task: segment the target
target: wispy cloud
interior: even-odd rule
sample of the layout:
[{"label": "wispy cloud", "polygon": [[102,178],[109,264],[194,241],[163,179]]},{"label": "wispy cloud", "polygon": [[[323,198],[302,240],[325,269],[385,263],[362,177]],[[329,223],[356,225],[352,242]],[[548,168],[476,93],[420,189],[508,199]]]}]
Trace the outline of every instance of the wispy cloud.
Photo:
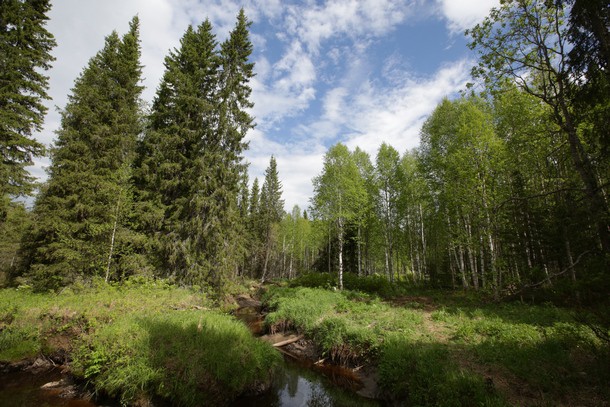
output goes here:
[{"label": "wispy cloud", "polygon": [[309,1],[306,6],[300,5],[292,5],[288,7],[287,28],[289,34],[298,37],[308,48],[312,52],[317,52],[322,42],[338,35],[345,35],[352,38],[357,38],[382,35],[394,29],[396,25],[404,21],[410,13],[414,2],[390,0],[335,0],[324,2],[321,6]]},{"label": "wispy cloud", "polygon": [[427,117],[444,97],[454,95],[463,89],[469,77],[471,62],[464,59],[444,66],[431,76],[427,77],[409,78],[402,85],[391,89],[383,88],[376,88],[370,84],[366,84],[359,92],[354,104],[349,109],[352,113],[350,120],[353,124],[354,131],[346,136],[345,143],[352,148],[359,147],[373,156],[375,155],[379,146],[384,142],[391,145],[399,151],[403,152],[418,145],[421,126]]},{"label": "wispy cloud", "polygon": [[498,7],[500,0],[437,0],[440,14],[444,16],[448,24],[449,29],[454,33],[462,33],[484,19],[489,13],[492,7]]},{"label": "wispy cloud", "polygon": [[[91,57],[103,46],[103,38],[113,30],[124,33],[131,18],[137,14],[141,21],[142,62],[144,66],[144,100],[151,102],[164,71],[163,60],[169,50],[177,46],[188,24],[198,24],[207,18],[212,22],[219,41],[224,40],[235,23],[235,17],[240,7],[244,7],[249,18],[253,20],[252,35],[256,76],[251,83],[257,127],[247,135],[250,145],[245,157],[250,161],[250,179],[262,176],[272,154],[277,157],[287,210],[295,204],[306,206],[311,195],[311,180],[322,169],[322,157],[331,144],[341,140],[351,147],[359,146],[373,156],[383,140],[401,151],[416,145],[421,124],[443,96],[457,92],[467,79],[469,65],[467,61],[448,62],[436,71],[417,75],[409,71],[408,58],[395,52],[381,64],[374,57],[376,46],[409,22],[433,17],[445,19],[449,30],[457,32],[483,16],[495,2],[491,0],[434,0],[342,0],[108,0],[101,2],[63,0],[54,2],[48,29],[56,36],[58,47],[53,51],[57,59],[50,74],[52,105],[64,107],[73,82]],[[60,122],[59,114],[51,108],[40,140],[49,145]],[[37,161],[32,173],[44,179],[41,168],[49,163],[47,159]]]}]

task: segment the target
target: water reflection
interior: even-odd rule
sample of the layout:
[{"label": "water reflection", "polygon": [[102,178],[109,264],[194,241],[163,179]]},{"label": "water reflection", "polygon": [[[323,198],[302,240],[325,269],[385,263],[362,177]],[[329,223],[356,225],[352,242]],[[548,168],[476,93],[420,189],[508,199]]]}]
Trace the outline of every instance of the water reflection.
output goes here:
[{"label": "water reflection", "polygon": [[43,407],[96,407],[92,402],[85,400],[71,399],[62,397],[61,390],[55,389],[44,390],[40,387],[49,382],[59,381],[62,377],[61,372],[57,369],[53,369],[47,372],[35,374],[28,372],[16,372],[0,374],[0,406],[5,407],[28,407],[32,406]]},{"label": "water reflection", "polygon": [[380,406],[380,402],[363,398],[354,393],[336,386],[325,376],[312,371],[289,357],[285,357],[285,365],[283,371],[275,378],[272,390],[260,396],[240,398],[231,405],[235,407],[269,406],[274,407],[337,407]]}]

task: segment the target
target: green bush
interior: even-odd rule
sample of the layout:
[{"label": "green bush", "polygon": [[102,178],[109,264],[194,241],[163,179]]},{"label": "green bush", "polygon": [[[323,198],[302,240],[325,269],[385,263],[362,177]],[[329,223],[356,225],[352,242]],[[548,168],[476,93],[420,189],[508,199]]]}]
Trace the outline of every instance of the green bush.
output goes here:
[{"label": "green bush", "polygon": [[354,290],[378,295],[382,297],[389,297],[394,293],[394,289],[386,277],[381,275],[376,274],[368,276],[364,276],[360,277],[354,274],[346,273],[344,276],[344,288],[350,290]]},{"label": "green bush", "polygon": [[311,272],[302,275],[299,277],[290,281],[289,284],[290,287],[297,287],[320,288],[327,288],[336,287],[338,284],[336,275],[328,273],[323,273]]}]

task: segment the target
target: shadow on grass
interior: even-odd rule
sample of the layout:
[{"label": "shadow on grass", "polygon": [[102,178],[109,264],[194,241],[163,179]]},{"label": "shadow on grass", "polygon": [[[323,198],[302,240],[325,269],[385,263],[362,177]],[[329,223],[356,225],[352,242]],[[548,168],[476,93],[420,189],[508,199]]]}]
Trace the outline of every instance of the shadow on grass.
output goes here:
[{"label": "shadow on grass", "polygon": [[215,405],[222,404],[243,393],[262,391],[270,385],[272,372],[277,368],[280,359],[277,354],[268,344],[255,340],[241,324],[221,315],[207,314],[200,316],[198,321],[174,320],[143,319],[140,323],[148,333],[148,353],[152,367],[163,372],[163,379],[159,390],[162,395],[179,405]]},{"label": "shadow on grass", "polygon": [[141,400],[156,398],[177,406],[224,405],[242,393],[261,391],[269,386],[273,374],[281,362],[281,358],[271,346],[252,337],[244,325],[228,316],[211,312],[194,312],[187,311],[143,317],[126,316],[99,329],[81,345],[75,353],[73,366],[76,374],[90,381],[100,393],[119,398],[124,405],[142,404]]},{"label": "shadow on grass", "polygon": [[610,394],[609,355],[601,353],[594,354],[569,344],[560,337],[550,337],[528,343],[506,338],[498,338],[477,343],[445,343],[415,342],[397,335],[391,335],[381,349],[380,362],[381,379],[387,393],[397,400],[407,400],[407,405],[446,406],[471,406],[544,405],[565,405],[602,406]]}]

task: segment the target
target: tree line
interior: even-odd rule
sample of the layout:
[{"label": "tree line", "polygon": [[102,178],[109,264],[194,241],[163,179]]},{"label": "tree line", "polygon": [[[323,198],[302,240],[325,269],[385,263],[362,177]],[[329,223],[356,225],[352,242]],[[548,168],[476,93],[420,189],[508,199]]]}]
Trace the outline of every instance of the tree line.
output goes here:
[{"label": "tree line", "polygon": [[42,126],[47,80],[40,72],[50,67],[53,36],[44,29],[49,3],[42,0],[12,0],[2,3],[2,87],[2,202],[0,227],[5,231],[0,253],[2,270],[15,282],[25,282],[41,289],[56,288],[84,279],[120,280],[136,274],[169,278],[183,284],[207,286],[220,290],[239,275],[259,279],[292,278],[309,271],[336,272],[341,289],[343,273],[385,276],[390,282],[407,281],[418,285],[483,289],[500,296],[535,287],[567,290],[571,295],[606,293],[610,242],[608,184],[610,176],[609,99],[610,11],[604,0],[549,2],[526,0],[505,1],[467,34],[480,63],[473,69],[474,84],[457,98],[443,100],[423,124],[419,148],[401,153],[384,143],[373,158],[357,147],[351,150],[339,142],[325,153],[323,171],[313,179],[314,192],[310,207],[285,211],[276,159],[272,156],[263,180],[248,181],[244,136],[253,126],[249,81],[253,75],[247,19],[242,9],[227,40],[217,43],[210,21],[186,29],[179,46],[165,58],[165,71],[151,108],[146,112],[140,97],[142,91],[138,18],[134,18],[124,36],[112,33],[75,82],[50,154],[49,179],[40,189],[31,212],[11,198],[31,193],[34,181],[24,168],[45,149],[31,137]]},{"label": "tree line", "polygon": [[407,280],[423,285],[484,289],[496,295],[513,295],[534,287],[544,287],[580,298],[581,292],[599,300],[607,297],[610,253],[610,213],[608,207],[608,182],[610,178],[609,131],[610,6],[604,1],[571,1],[551,3],[531,0],[505,1],[482,22],[467,32],[471,47],[478,55],[478,63],[473,69],[474,82],[458,99],[444,99],[422,125],[420,147],[402,154],[383,143],[374,160],[358,148],[351,151],[340,143],[326,152],[323,173],[314,179],[313,214],[326,225],[328,269],[338,273],[340,287],[343,270],[363,275],[378,273],[392,281]]}]

